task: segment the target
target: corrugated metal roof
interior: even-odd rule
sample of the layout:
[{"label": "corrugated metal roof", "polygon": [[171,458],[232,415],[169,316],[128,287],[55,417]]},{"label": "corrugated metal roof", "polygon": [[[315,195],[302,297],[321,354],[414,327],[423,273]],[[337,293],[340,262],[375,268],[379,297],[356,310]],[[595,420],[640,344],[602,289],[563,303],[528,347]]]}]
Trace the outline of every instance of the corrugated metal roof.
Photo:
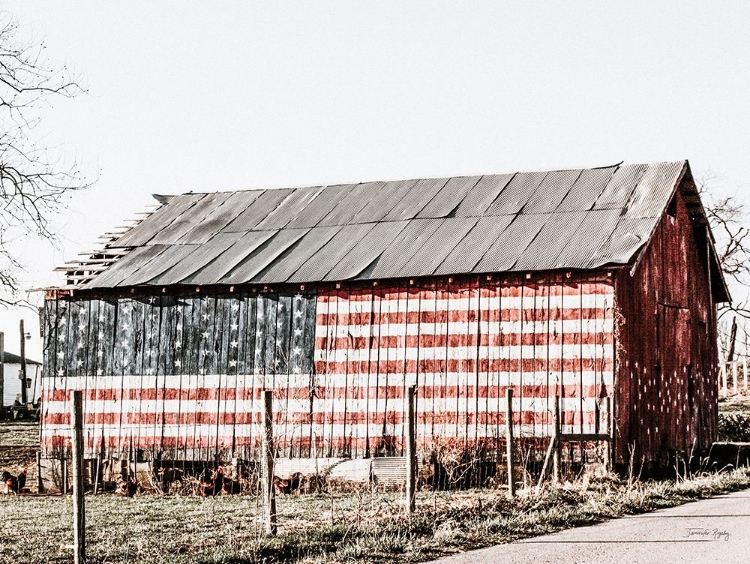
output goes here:
[{"label": "corrugated metal roof", "polygon": [[687,165],[686,160],[670,163],[449,178],[374,182],[336,186],[185,195],[161,199],[162,207],[107,247],[125,249],[125,255],[82,287],[99,288],[144,285],[247,283],[268,284],[426,276],[433,275],[586,268],[628,263],[649,237]]}]

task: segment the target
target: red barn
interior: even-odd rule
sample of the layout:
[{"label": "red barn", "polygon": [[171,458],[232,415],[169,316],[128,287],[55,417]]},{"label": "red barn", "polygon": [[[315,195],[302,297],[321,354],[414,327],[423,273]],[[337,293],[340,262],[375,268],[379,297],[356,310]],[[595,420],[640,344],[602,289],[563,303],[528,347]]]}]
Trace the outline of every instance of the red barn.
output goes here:
[{"label": "red barn", "polygon": [[542,440],[551,434],[552,398],[560,395],[562,432],[587,434],[602,429],[602,401],[612,398],[615,463],[625,463],[632,448],[637,459],[663,464],[671,452],[708,447],[717,434],[716,303],[729,300],[709,228],[687,161],[654,164],[316,187],[158,196],[158,209],[84,261],[66,266],[68,286],[47,291],[43,401],[42,447],[47,456],[59,456],[69,443],[68,390],[84,389],[86,446],[90,453],[200,461],[255,457],[260,443],[261,390],[273,390],[278,455],[293,457],[324,456],[369,457],[402,453],[406,386],[417,386],[417,444],[424,452],[446,443],[495,450],[505,435],[505,392],[513,388],[516,436]]}]

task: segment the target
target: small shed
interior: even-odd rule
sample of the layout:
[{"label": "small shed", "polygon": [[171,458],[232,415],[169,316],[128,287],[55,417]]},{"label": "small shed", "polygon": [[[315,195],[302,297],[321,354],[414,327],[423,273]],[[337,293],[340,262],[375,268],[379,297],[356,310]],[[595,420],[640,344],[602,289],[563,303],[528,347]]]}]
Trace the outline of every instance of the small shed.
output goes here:
[{"label": "small shed", "polygon": [[[3,357],[3,381],[2,392],[3,400],[2,405],[5,407],[12,406],[16,401],[20,402],[21,390],[21,356],[4,350]],[[41,371],[42,365],[40,362],[26,358],[27,395],[28,402],[34,402],[41,396]]]},{"label": "small shed", "polygon": [[729,298],[705,214],[687,161],[580,169],[294,188],[156,196],[160,207],[129,229],[109,234],[105,246],[84,260],[64,266],[68,285],[46,292],[42,449],[54,457],[69,446],[68,390],[84,390],[86,446],[89,452],[148,458],[207,461],[257,457],[261,439],[261,391],[273,390],[278,457],[369,457],[403,454],[406,386],[416,386],[418,448],[424,452],[446,445],[493,451],[504,443],[506,389],[513,388],[516,436],[541,443],[552,433],[552,401],[560,395],[563,433],[595,433],[606,427],[602,406],[608,397],[613,407],[614,463],[626,464],[632,450],[637,460],[665,464],[672,453],[708,447],[717,435],[717,377],[716,304]]}]

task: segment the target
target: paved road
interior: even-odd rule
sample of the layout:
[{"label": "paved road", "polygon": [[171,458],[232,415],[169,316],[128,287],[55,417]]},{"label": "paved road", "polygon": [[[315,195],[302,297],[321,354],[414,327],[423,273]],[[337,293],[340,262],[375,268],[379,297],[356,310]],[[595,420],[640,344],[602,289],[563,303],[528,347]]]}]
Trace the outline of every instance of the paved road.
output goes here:
[{"label": "paved road", "polygon": [[595,564],[626,563],[651,564],[701,563],[750,564],[750,490],[637,516],[627,517],[596,525],[567,530],[557,533],[465,553],[434,561],[441,564],[540,564],[545,563],[568,564]]}]

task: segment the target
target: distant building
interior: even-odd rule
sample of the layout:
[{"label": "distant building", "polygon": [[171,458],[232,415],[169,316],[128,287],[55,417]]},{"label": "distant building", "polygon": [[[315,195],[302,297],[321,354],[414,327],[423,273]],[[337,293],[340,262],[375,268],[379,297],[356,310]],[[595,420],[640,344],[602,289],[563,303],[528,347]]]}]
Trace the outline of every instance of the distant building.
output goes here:
[{"label": "distant building", "polygon": [[552,400],[559,395],[564,433],[600,433],[607,427],[602,410],[608,397],[613,407],[614,463],[626,463],[633,448],[635,459],[665,465],[673,452],[708,447],[717,435],[717,373],[716,304],[729,299],[705,213],[687,161],[654,164],[316,187],[158,196],[161,207],[85,261],[65,266],[69,285],[47,291],[43,394],[42,449],[53,457],[69,445],[68,390],[85,389],[87,450],[168,459],[208,460],[256,457],[261,439],[261,390],[274,390],[275,434],[279,456],[379,456],[403,452],[405,387],[416,385],[418,447],[424,452],[443,445],[495,450],[505,440],[505,389],[513,388],[516,436],[543,444],[552,431]]},{"label": "distant building", "polygon": [[[16,400],[20,400],[21,388],[20,372],[21,370],[21,359],[18,355],[5,351],[3,360],[4,368],[3,406],[12,406]],[[26,372],[27,379],[30,380],[27,390],[27,398],[29,402],[33,402],[41,396],[41,363],[27,358],[26,363],[27,367]]]}]

